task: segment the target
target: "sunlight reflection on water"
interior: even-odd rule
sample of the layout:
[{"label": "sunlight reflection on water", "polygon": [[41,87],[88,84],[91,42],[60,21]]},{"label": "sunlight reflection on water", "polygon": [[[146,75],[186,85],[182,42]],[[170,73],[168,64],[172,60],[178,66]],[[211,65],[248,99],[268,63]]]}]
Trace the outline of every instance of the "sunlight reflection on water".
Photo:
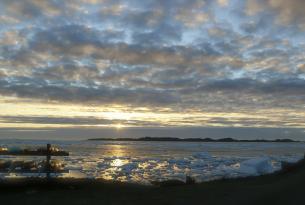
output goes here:
[{"label": "sunlight reflection on water", "polygon": [[[280,161],[295,161],[299,159],[304,155],[305,143],[178,143],[164,142],[160,143],[152,142],[84,142],[58,142],[53,143],[70,152],[70,156],[65,158],[66,167],[71,173],[62,175],[63,177],[88,178],[102,178],[108,180],[113,180],[145,183],[147,184],[151,181],[173,179],[185,180],[186,175],[194,177],[198,181],[205,181],[225,177],[231,177],[252,175],[256,175],[273,171],[279,169],[281,165]],[[35,146],[44,145],[45,142],[30,141],[22,142],[8,141],[0,143],[10,146]],[[244,166],[243,161],[255,158],[254,162],[251,162],[254,167]]]}]

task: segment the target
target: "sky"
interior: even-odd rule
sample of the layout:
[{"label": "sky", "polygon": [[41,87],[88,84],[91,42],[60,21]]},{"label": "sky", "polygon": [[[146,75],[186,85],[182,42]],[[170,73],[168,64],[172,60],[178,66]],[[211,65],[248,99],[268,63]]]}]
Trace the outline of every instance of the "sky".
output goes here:
[{"label": "sky", "polygon": [[[276,130],[277,134],[266,132],[258,137],[278,136],[289,136],[290,130],[295,130],[299,139],[305,136],[305,13],[305,1],[299,0],[122,0],[0,0],[0,137],[14,136],[35,135],[35,131],[52,130],[94,130],[96,136],[123,135],[135,135],[129,130],[138,130],[137,135],[166,135],[201,136],[199,130],[215,128],[225,136],[228,128],[241,129],[239,136],[245,136],[244,129],[256,133],[252,130]],[[75,134],[82,135],[87,132],[80,131]],[[159,133],[160,129],[170,131]]]}]

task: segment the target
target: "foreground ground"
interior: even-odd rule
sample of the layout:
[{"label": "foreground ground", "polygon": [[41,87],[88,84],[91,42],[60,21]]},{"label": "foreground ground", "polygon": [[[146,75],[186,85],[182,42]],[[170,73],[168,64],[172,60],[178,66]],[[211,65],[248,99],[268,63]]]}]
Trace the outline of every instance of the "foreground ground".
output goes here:
[{"label": "foreground ground", "polygon": [[48,182],[39,179],[35,179],[24,181],[20,180],[12,181],[4,181],[0,182],[0,204],[30,204],[34,205],[43,204],[57,204],[91,204],[105,204],[109,205],[114,204],[131,204],[160,205],[181,204],[185,205],[198,204],[232,204],[236,205],[241,204],[278,204],[287,204],[291,205],[298,204],[305,204],[305,163],[303,162],[297,166],[284,172],[265,176],[241,179],[222,180],[199,184],[174,186],[143,186],[139,185],[88,180],[59,180]]}]

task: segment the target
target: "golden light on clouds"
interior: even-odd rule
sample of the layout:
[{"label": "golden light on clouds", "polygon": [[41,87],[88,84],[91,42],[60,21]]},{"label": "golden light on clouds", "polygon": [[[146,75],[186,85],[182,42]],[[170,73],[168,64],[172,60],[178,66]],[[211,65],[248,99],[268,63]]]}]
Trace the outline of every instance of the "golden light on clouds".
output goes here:
[{"label": "golden light on clouds", "polygon": [[94,128],[101,129],[108,128],[120,135],[130,128],[137,128],[210,127],[249,127],[304,128],[305,77],[304,60],[305,36],[304,38],[305,18],[304,12],[305,0],[257,0],[235,1],[230,0],[132,1],[100,1],[96,0],[62,1],[46,1],[28,0],[26,1],[1,1],[0,5],[3,11],[0,16],[0,128]]},{"label": "golden light on clouds", "polygon": [[252,111],[236,112],[211,112],[189,109],[182,112],[178,112],[170,108],[151,108],[145,107],[135,108],[117,104],[100,106],[73,105],[52,103],[44,103],[25,99],[21,100],[17,98],[7,97],[3,97],[0,101],[0,107],[1,111],[0,118],[0,128],[56,128],[79,127],[99,127],[114,128],[118,130],[130,127],[198,127],[202,126],[219,127],[274,127],[283,126],[304,128],[305,124],[303,120],[305,117],[305,112],[276,108],[268,110],[264,109]]}]

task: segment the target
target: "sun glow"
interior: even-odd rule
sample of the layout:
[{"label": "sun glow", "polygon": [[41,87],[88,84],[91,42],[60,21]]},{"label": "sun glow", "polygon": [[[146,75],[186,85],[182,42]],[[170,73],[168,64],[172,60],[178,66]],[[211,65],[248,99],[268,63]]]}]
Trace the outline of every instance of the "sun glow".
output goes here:
[{"label": "sun glow", "polygon": [[124,126],[121,124],[116,124],[114,127],[118,130],[122,129]]},{"label": "sun glow", "polygon": [[0,128],[38,128],[42,129],[49,128],[71,128],[75,127],[82,128],[112,128],[118,130],[134,127],[167,127],[190,126],[198,127],[202,126],[221,127],[246,127],[250,125],[253,127],[294,127],[305,128],[304,120],[305,112],[288,109],[279,108],[269,109],[258,109],[250,112],[249,110],[234,112],[205,111],[192,109],[182,112],[167,108],[132,107],[124,105],[112,104],[101,106],[93,105],[89,106],[84,105],[62,104],[50,102],[44,103],[29,99],[21,99],[13,97],[6,97],[0,96]]}]

